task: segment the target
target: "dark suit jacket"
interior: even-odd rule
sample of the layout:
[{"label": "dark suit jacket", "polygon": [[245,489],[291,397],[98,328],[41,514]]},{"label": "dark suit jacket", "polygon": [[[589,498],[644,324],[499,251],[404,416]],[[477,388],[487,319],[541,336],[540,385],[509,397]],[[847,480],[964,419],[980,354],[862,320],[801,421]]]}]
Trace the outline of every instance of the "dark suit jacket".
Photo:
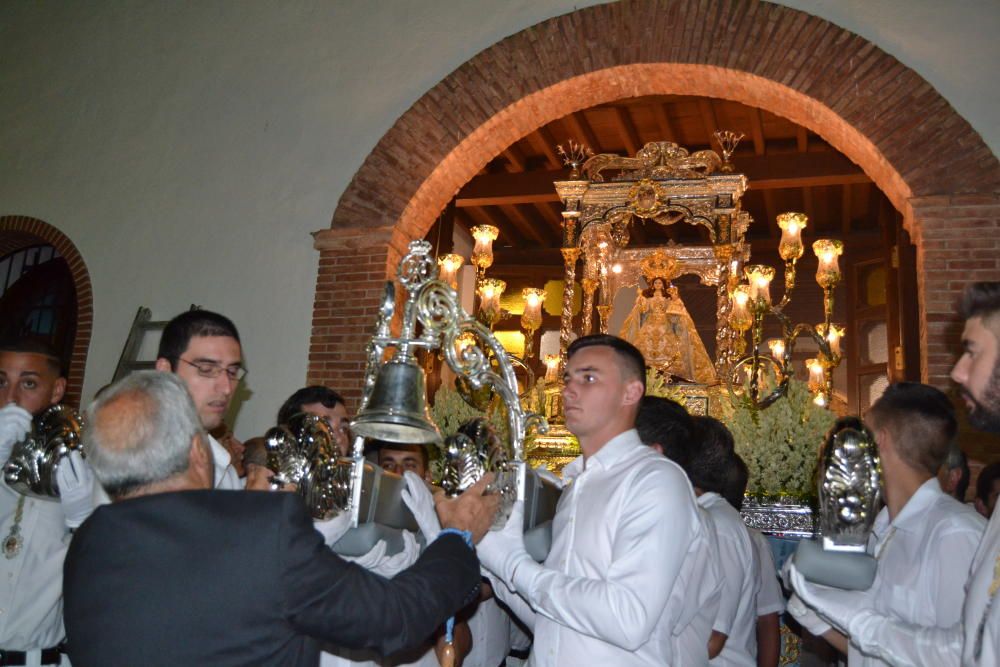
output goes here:
[{"label": "dark suit jacket", "polygon": [[480,577],[476,554],[455,535],[443,535],[427,548],[415,565],[388,581],[338,557],[325,546],[296,494],[235,491],[190,491],[150,495],[98,508],[73,536],[64,567],[64,611],[69,655],[74,667],[124,665],[132,667],[151,665],[317,665],[319,639],[350,648],[370,648],[387,654],[419,643],[449,616],[477,596]]}]

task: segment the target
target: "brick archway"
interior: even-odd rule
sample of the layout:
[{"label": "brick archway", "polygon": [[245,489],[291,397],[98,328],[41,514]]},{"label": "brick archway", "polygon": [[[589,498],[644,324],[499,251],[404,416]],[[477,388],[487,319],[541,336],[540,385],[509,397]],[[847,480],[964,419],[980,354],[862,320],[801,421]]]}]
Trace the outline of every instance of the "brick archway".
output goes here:
[{"label": "brick archway", "polygon": [[77,305],[77,327],[71,355],[68,361],[67,391],[63,402],[73,406],[79,406],[84,379],[84,375],[93,322],[93,299],[89,272],[78,250],[71,240],[56,228],[40,220],[26,216],[1,216],[0,221],[0,257],[41,241],[54,246],[68,264],[76,291]]},{"label": "brick archway", "polygon": [[590,106],[634,96],[675,93],[725,98],[771,111],[809,128],[861,166],[900,211],[918,249],[922,374],[928,381],[944,385],[956,346],[953,306],[965,280],[1000,279],[999,249],[993,239],[1000,224],[1000,163],[970,125],[920,76],[866,40],[816,16],[774,4],[741,0],[705,3],[694,0],[640,1],[588,7],[532,26],[480,52],[419,99],[378,142],[339,201],[330,229],[316,234],[316,246],[321,252],[310,353],[309,381],[329,383],[357,397],[364,345],[375,313],[382,280],[392,272],[408,241],[422,236],[457,190],[505,147],[554,119]]}]

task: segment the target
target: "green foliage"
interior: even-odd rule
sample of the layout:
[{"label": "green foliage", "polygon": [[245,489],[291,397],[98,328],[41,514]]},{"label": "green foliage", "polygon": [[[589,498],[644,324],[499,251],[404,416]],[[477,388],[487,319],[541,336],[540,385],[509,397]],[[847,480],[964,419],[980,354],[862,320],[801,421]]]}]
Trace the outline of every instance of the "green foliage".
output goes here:
[{"label": "green foliage", "polygon": [[757,410],[742,402],[736,407],[730,404],[724,405],[724,414],[720,416],[734,436],[736,452],[743,458],[749,469],[748,493],[754,495],[808,497],[815,495],[814,475],[818,459],[818,453],[826,434],[837,417],[833,412],[814,403],[805,383],[791,380],[786,395],[764,410]]},{"label": "green foliage", "polygon": [[[440,430],[444,439],[455,434],[460,426],[473,419],[485,416],[502,439],[506,440],[508,428],[506,411],[501,400],[496,396],[486,414],[469,404],[456,389],[442,387],[435,393],[433,404],[430,409],[431,417]],[[443,446],[430,448],[431,468],[432,476],[435,481],[440,481],[443,455]]]}]

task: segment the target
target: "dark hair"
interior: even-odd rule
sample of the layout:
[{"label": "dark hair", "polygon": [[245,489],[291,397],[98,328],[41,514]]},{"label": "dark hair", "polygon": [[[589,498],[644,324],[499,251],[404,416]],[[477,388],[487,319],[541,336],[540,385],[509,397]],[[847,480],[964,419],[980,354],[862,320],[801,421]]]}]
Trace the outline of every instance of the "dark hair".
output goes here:
[{"label": "dark hair", "polygon": [[26,336],[18,338],[5,340],[0,343],[0,352],[23,354],[34,354],[45,357],[51,370],[61,377],[65,377],[65,369],[60,355],[48,341],[35,336]]},{"label": "dark hair", "polygon": [[947,470],[960,469],[961,475],[954,488],[953,495],[960,500],[964,500],[966,494],[970,483],[970,469],[968,464],[968,460],[965,454],[956,443],[952,443],[944,463]]},{"label": "dark hair", "polygon": [[691,462],[688,474],[691,484],[706,492],[714,492],[724,495],[727,491],[730,461],[735,454],[733,437],[727,427],[717,419],[707,416],[695,416],[695,444],[692,448]]},{"label": "dark hair", "polygon": [[993,281],[989,282],[976,282],[967,286],[963,294],[960,310],[963,319],[969,319],[973,317],[989,318],[1000,312],[1000,282]]},{"label": "dark hair", "polygon": [[163,358],[168,360],[172,370],[176,371],[177,364],[180,357],[188,348],[191,338],[198,336],[229,337],[240,343],[240,339],[237,329],[231,320],[220,314],[205,310],[193,309],[177,316],[168,322],[163,331],[158,348],[157,358]]},{"label": "dark hair", "polygon": [[304,405],[319,403],[328,408],[333,408],[339,404],[346,405],[344,398],[337,392],[324,386],[318,385],[312,385],[300,389],[293,393],[283,404],[277,413],[277,425],[286,425],[294,415],[301,413]]},{"label": "dark hair", "polygon": [[944,393],[928,385],[912,382],[892,383],[869,410],[865,418],[872,430],[883,429],[889,431],[895,449],[907,464],[932,476],[936,475],[947,456],[957,432],[957,424],[953,406]]},{"label": "dark hair", "polygon": [[567,350],[567,359],[571,358],[581,349],[594,346],[609,347],[615,351],[618,358],[624,362],[621,368],[625,377],[633,376],[642,382],[644,394],[646,386],[646,367],[643,355],[634,345],[621,338],[606,334],[593,334],[578,338],[571,343]]},{"label": "dark hair", "polygon": [[743,504],[749,477],[749,471],[744,459],[734,452],[729,462],[726,489],[721,495],[737,510],[741,510]]},{"label": "dark hair", "polygon": [[660,445],[664,454],[687,472],[690,465],[692,435],[695,429],[694,420],[683,406],[676,402],[666,398],[646,395],[641,399],[635,425],[640,439],[646,445]]},{"label": "dark hair", "polygon": [[984,505],[988,504],[990,494],[994,483],[1000,479],[1000,462],[996,462],[986,466],[981,470],[977,479],[976,488],[976,498],[980,500]]}]

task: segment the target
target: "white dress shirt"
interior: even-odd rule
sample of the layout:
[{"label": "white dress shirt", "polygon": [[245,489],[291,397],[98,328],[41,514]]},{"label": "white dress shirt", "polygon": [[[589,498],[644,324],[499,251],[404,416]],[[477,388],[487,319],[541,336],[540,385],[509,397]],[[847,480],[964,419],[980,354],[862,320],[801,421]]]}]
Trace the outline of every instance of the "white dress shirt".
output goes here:
[{"label": "white dress shirt", "polygon": [[1000,512],[995,511],[972,561],[971,572],[967,588],[967,594],[962,615],[964,630],[963,656],[962,665],[984,666],[1000,665],[1000,594],[996,590],[991,594],[990,589],[1000,585]]},{"label": "white dress shirt", "polygon": [[554,519],[552,548],[543,566],[521,564],[515,574],[518,592],[534,611],[535,640],[528,664],[535,666],[613,665],[617,667],[677,665],[672,646],[674,613],[668,605],[686,558],[699,552],[706,537],[686,475],[677,465],[641,443],[634,429],[614,437],[586,461],[581,457],[568,465],[563,476],[573,480],[561,496]]},{"label": "white dress shirt", "polygon": [[208,434],[208,439],[213,455],[215,488],[222,490],[243,490],[245,487],[245,481],[239,477],[231,462],[231,456],[227,449],[223,446],[212,436]]},{"label": "white dress shirt", "polygon": [[705,531],[706,538],[703,542],[703,548],[692,557],[686,558],[669,604],[670,608],[678,612],[678,619],[674,626],[674,653],[676,664],[686,667],[703,667],[709,665],[708,644],[720,606],[723,586],[718,541],[713,519],[707,511],[699,505],[697,509]]},{"label": "white dress shirt", "polygon": [[[866,610],[851,621],[848,663],[851,667],[871,667],[902,664],[957,664],[958,653],[954,642],[915,642],[913,632],[905,627],[947,630],[955,626],[961,618],[970,566],[986,522],[974,510],[942,492],[936,478],[931,478],[921,486],[891,522],[885,507],[876,518],[867,550],[878,559],[875,581],[858,607]],[[894,631],[892,623],[883,623],[880,618],[901,622],[900,631]]]},{"label": "white dress shirt", "polygon": [[759,587],[757,557],[750,535],[738,511],[716,492],[706,492],[697,498],[698,504],[707,510],[715,523],[718,538],[719,560],[723,583],[719,612],[713,625],[714,630],[728,636],[722,652],[710,661],[710,665],[719,665],[729,667],[756,667],[756,644],[757,594]]},{"label": "white dress shirt", "polygon": [[760,584],[757,600],[757,609],[756,613],[758,617],[774,613],[783,614],[785,607],[785,602],[777,574],[777,570],[768,538],[762,533],[755,529],[749,529],[749,533],[753,541],[757,556],[758,570],[758,576]]},{"label": "white dress shirt", "polygon": [[[53,647],[65,638],[62,615],[62,585],[63,563],[70,537],[59,501],[24,497],[20,531],[22,545],[19,554],[9,559],[0,553],[0,649],[20,651],[28,651]],[[10,535],[19,499],[23,497],[0,480],[0,541]]]}]

